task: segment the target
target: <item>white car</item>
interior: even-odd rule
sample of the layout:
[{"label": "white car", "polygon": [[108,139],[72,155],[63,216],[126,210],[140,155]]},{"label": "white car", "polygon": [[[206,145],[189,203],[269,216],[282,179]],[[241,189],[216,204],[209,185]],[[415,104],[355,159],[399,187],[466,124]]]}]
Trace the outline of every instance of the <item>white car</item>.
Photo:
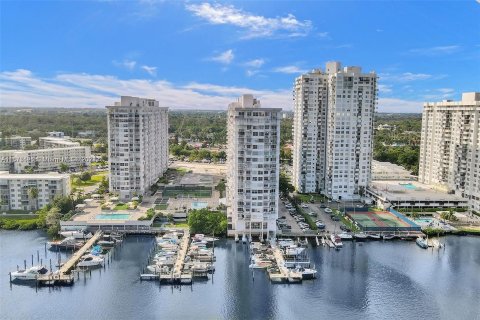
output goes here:
[{"label": "white car", "polygon": [[304,208],[308,208],[308,205],[306,204],[302,204],[301,207]]},{"label": "white car", "polygon": [[309,212],[308,215],[314,217],[312,216],[316,216],[316,213],[314,212]]},{"label": "white car", "polygon": [[327,213],[332,213],[333,212],[330,208],[326,208],[323,210]]}]

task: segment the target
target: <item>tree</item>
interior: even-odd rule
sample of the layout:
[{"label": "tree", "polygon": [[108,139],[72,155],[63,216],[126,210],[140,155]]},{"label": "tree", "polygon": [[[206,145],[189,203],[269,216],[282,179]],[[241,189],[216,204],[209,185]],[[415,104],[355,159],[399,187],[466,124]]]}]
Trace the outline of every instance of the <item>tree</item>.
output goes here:
[{"label": "tree", "polygon": [[61,163],[60,166],[60,170],[61,172],[65,172],[68,171],[69,167],[66,163]]},{"label": "tree", "polygon": [[279,189],[283,194],[287,194],[294,191],[294,189],[293,185],[291,185],[287,176],[286,176],[284,172],[280,173],[279,182]]},{"label": "tree", "polygon": [[226,186],[225,181],[223,178],[217,185],[215,188],[220,194],[220,198],[223,198],[223,194],[226,189]]},{"label": "tree", "polygon": [[29,200],[35,200],[35,209],[38,209],[38,205],[37,201],[39,193],[39,192],[38,188],[34,187],[29,187],[28,190],[28,194]]},{"label": "tree", "polygon": [[84,182],[85,182],[90,180],[92,176],[92,173],[88,171],[86,171],[82,172],[79,176],[79,179]]},{"label": "tree", "polygon": [[222,235],[226,234],[228,224],[226,215],[222,212],[216,211],[211,211],[207,209],[202,209],[198,210],[192,210],[189,212],[188,221],[189,228],[192,233],[200,233],[209,234]]}]

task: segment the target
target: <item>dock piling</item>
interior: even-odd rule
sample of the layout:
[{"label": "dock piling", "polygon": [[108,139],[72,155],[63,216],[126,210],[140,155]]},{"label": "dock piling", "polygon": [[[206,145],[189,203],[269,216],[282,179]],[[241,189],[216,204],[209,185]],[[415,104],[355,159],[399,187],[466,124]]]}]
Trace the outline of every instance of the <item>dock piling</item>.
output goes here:
[{"label": "dock piling", "polygon": [[39,261],[39,250],[37,250],[37,264]]},{"label": "dock piling", "polygon": [[32,253],[31,258],[31,264],[33,268],[34,260],[34,256]]},{"label": "dock piling", "polygon": [[26,260],[24,260],[24,268],[26,271]]}]

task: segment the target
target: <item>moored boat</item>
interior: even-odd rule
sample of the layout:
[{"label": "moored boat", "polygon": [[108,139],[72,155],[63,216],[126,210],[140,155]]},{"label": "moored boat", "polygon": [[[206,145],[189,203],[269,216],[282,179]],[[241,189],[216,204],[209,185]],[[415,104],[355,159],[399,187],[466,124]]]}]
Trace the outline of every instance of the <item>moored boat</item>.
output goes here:
[{"label": "moored boat", "polygon": [[420,247],[424,249],[428,249],[428,245],[427,240],[421,237],[418,237],[416,240],[416,244]]},{"label": "moored boat", "polygon": [[83,243],[79,241],[72,237],[68,237],[64,239],[63,240],[57,241],[48,242],[49,247],[52,249],[80,249],[83,245]]},{"label": "moored boat", "polygon": [[312,279],[316,278],[316,273],[318,272],[314,269],[309,268],[305,268],[298,266],[297,266],[295,270],[297,272],[302,274],[302,279],[305,280]]},{"label": "moored boat", "polygon": [[331,240],[333,244],[336,248],[340,248],[343,247],[343,244],[340,237],[339,236],[335,234],[331,234],[330,237]]},{"label": "moored boat", "polygon": [[395,238],[396,236],[393,234],[383,234],[382,236],[383,240],[391,240]]},{"label": "moored boat", "polygon": [[381,238],[382,237],[378,234],[368,234],[368,238],[372,240],[380,240]]},{"label": "moored boat", "polygon": [[86,254],[88,255],[84,255],[80,260],[77,265],[79,267],[93,267],[102,266],[104,262],[104,258],[102,257],[90,254]]},{"label": "moored boat", "polygon": [[355,240],[358,241],[364,241],[368,238],[367,234],[366,234],[362,232],[358,232],[360,233],[355,233],[354,236]]},{"label": "moored boat", "polygon": [[342,241],[348,241],[353,240],[353,236],[351,234],[347,233],[343,232],[345,233],[341,233],[338,235]]},{"label": "moored boat", "polygon": [[31,280],[36,280],[39,275],[43,275],[47,273],[48,273],[48,269],[44,266],[38,265],[40,266],[33,266],[29,268],[24,270],[20,270],[12,272],[11,273],[12,280],[26,281]]}]

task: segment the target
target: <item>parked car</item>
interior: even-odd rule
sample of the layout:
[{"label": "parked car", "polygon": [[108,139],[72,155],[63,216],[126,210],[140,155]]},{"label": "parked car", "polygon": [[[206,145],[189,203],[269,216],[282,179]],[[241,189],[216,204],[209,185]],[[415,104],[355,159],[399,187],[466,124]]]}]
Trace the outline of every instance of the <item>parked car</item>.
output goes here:
[{"label": "parked car", "polygon": [[320,206],[320,208],[326,208],[326,205],[323,203],[321,203]]},{"label": "parked car", "polygon": [[323,210],[327,213],[332,213],[333,212],[332,209],[331,209],[327,207],[328,208],[326,208]]},{"label": "parked car", "polygon": [[317,228],[322,230],[325,229],[325,225],[321,223],[316,223]]},{"label": "parked car", "polygon": [[310,199],[309,202],[313,204],[315,202],[314,199]]},{"label": "parked car", "polygon": [[308,215],[311,216],[316,216],[316,213],[314,212],[309,212]]},{"label": "parked car", "polygon": [[308,208],[308,205],[307,204],[303,204],[302,203],[301,208]]}]

